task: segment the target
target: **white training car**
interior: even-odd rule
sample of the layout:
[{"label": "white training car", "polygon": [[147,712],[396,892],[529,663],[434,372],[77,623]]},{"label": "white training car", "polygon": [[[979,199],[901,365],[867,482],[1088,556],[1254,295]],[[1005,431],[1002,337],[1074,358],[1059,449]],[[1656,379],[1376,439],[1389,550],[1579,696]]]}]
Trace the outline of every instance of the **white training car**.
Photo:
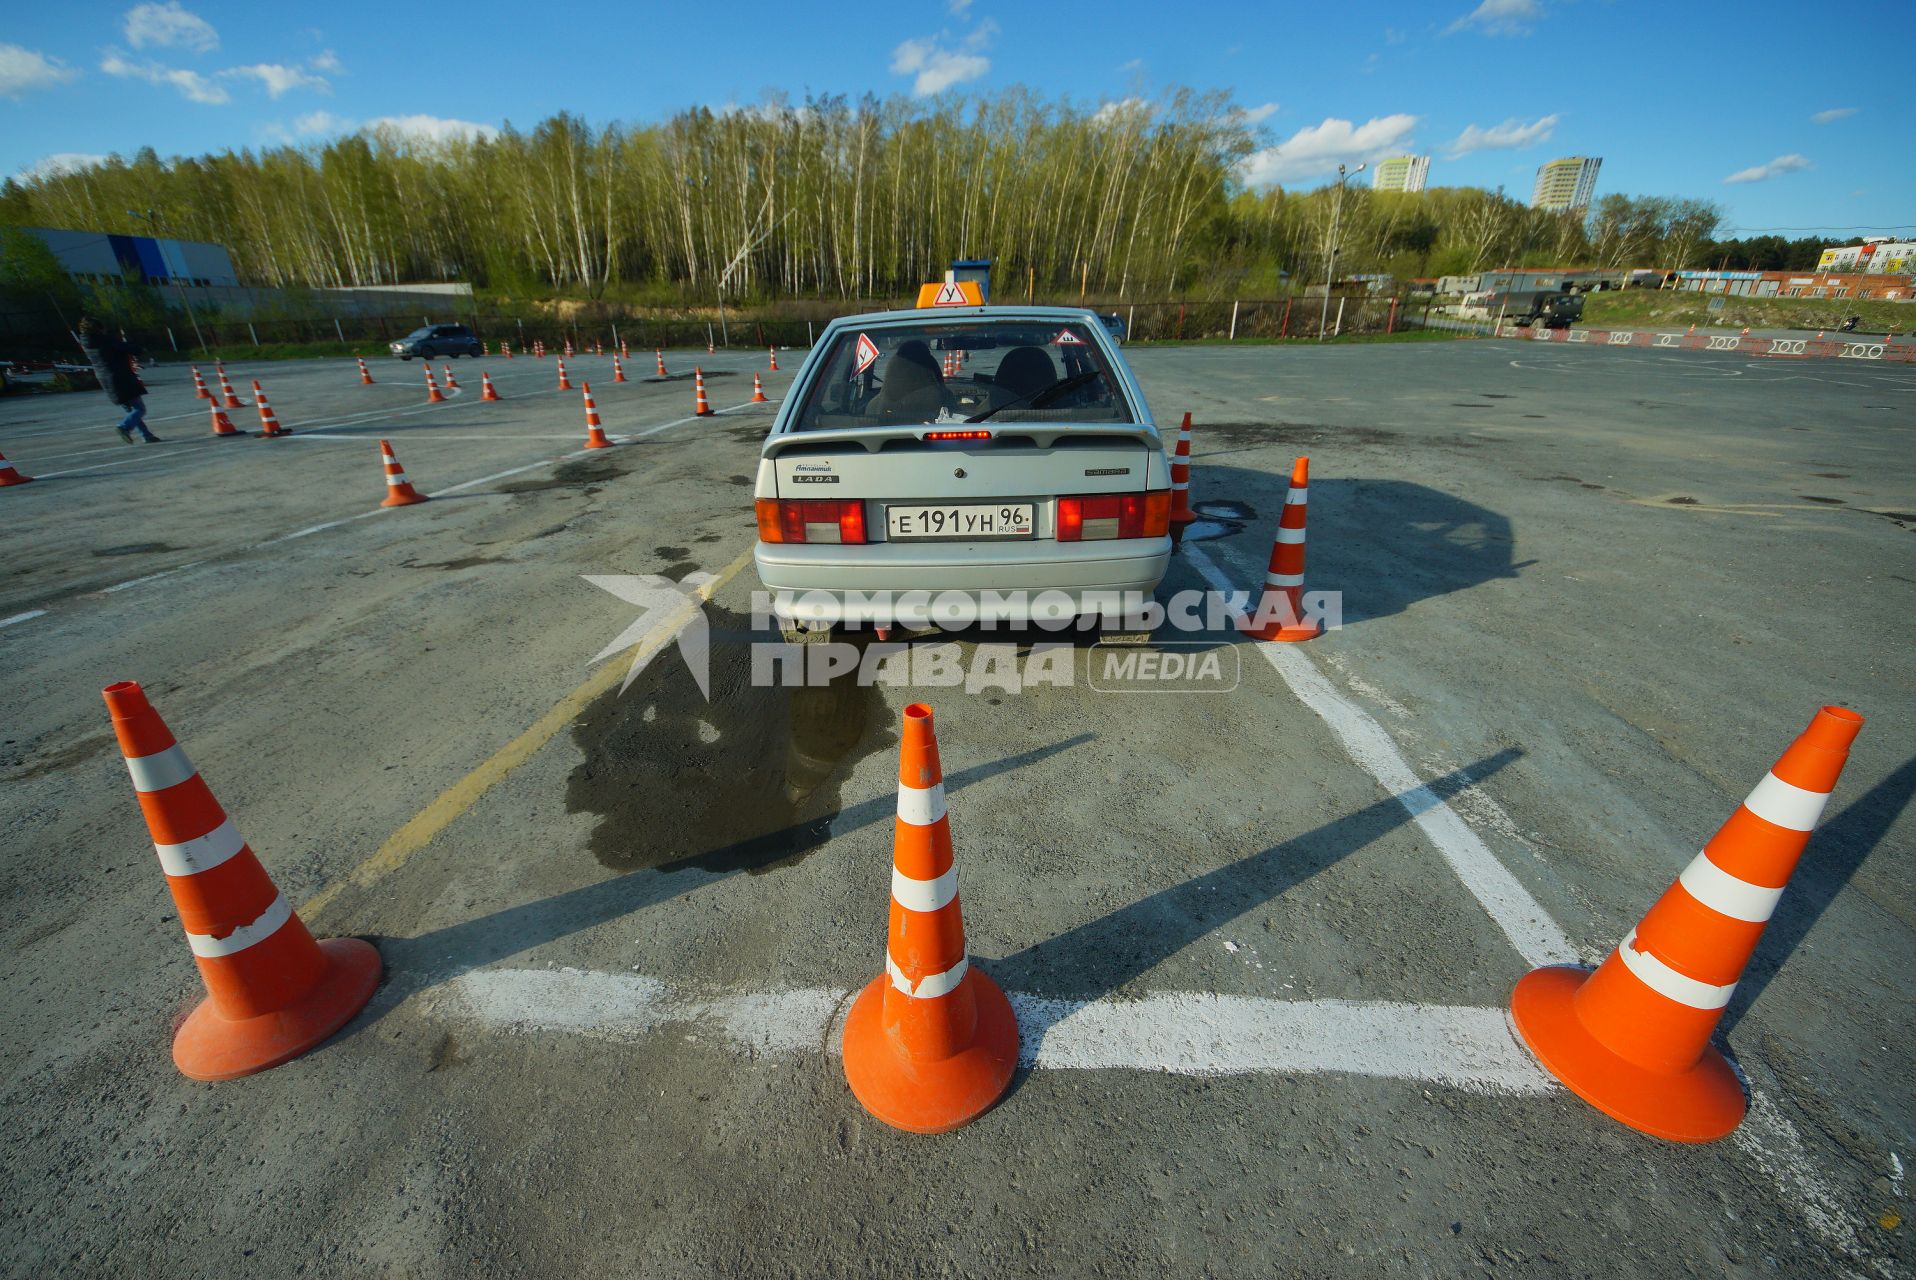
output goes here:
[{"label": "white training car", "polygon": [[843,318],[828,327],[799,373],[763,446],[755,490],[758,530],[757,571],[787,632],[839,623],[912,626],[911,605],[934,599],[950,622],[967,602],[981,617],[1016,622],[1108,612],[1113,598],[1149,595],[1164,575],[1171,550],[1167,456],[1140,389],[1105,327],[1089,310],[1036,307],[940,306]]}]

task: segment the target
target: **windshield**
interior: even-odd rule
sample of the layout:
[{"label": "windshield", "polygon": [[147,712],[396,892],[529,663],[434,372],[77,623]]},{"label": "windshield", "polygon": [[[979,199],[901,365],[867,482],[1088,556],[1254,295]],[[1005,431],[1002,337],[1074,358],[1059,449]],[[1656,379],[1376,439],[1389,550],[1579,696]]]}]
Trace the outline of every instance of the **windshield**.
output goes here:
[{"label": "windshield", "polygon": [[417,329],[406,335],[406,339],[418,339],[432,336],[432,330],[430,327]]},{"label": "windshield", "polygon": [[928,320],[922,323],[847,330],[835,340],[797,418],[794,430],[823,430],[899,424],[1034,421],[1126,424],[1135,420],[1103,354],[1083,323],[1033,320]]}]

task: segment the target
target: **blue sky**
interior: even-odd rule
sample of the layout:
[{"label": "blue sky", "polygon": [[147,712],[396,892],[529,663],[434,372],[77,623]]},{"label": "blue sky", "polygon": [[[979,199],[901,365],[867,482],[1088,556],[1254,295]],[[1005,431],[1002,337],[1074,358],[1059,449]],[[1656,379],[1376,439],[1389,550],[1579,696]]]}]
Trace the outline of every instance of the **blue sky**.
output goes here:
[{"label": "blue sky", "polygon": [[1432,154],[1432,185],[1500,186],[1527,199],[1537,164],[1568,153],[1603,157],[1598,192],[1696,196],[1722,204],[1727,227],[1753,231],[1916,231],[1915,99],[1910,94],[1911,9],[1904,4],[1849,3],[1835,9],[1763,0],[1728,6],[1625,0],[1434,0],[1427,4],[1162,3],[1127,0],[1060,5],[963,0],[860,4],[611,5],[267,5],[178,0],[17,6],[0,29],[0,175],[151,145],[164,156],[317,139],[380,119],[429,133],[526,124],[563,109],[596,121],[658,119],[688,105],[753,104],[768,91],[893,94],[987,91],[1018,83],[1091,106],[1182,85],[1230,91],[1267,137],[1246,178],[1308,188],[1336,166],[1406,151]]}]

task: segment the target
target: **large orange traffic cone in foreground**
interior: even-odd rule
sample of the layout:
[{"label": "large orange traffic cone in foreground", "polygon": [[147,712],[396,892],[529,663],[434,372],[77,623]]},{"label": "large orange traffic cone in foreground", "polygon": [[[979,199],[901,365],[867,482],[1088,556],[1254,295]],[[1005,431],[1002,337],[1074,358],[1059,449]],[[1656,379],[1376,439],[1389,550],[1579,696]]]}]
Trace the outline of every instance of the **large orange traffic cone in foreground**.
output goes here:
[{"label": "large orange traffic cone in foreground", "polygon": [[904,708],[886,968],[853,1002],[843,1030],[844,1069],[853,1094],[877,1119],[910,1132],[941,1133],[960,1127],[993,1105],[1006,1089],[1019,1057],[1019,1032],[1010,1004],[998,986],[968,963],[941,769],[930,707],[916,703]]},{"label": "large orange traffic cone in foreground", "polygon": [[769,402],[768,398],[763,392],[760,374],[754,373],[754,391],[751,399],[751,403],[758,403]]},{"label": "large orange traffic cone in foreground", "polygon": [[424,367],[425,378],[428,389],[428,403],[443,403],[447,399],[442,393],[437,383],[430,365]]},{"label": "large orange traffic cone in foreground", "polygon": [[1191,415],[1187,411],[1183,416],[1178,438],[1170,464],[1171,490],[1170,532],[1175,542],[1180,542],[1186,526],[1196,520],[1189,503],[1189,490],[1191,431]]},{"label": "large orange traffic cone in foreground", "polygon": [[212,400],[212,395],[206,385],[199,369],[195,366],[192,370],[193,381],[196,389],[195,394],[196,398],[206,400]]},{"label": "large orange traffic cone in foreground", "polygon": [[31,482],[34,477],[27,476],[19,472],[16,467],[5,459],[4,455],[0,455],[0,487],[7,487]]},{"label": "large orange traffic cone in foreground", "polygon": [[289,430],[282,427],[268,401],[258,380],[252,380],[252,388],[261,421],[260,438],[278,438],[292,434]]},{"label": "large orange traffic cone in foreground", "polygon": [[381,975],[378,951],[358,938],[315,942],[226,815],[136,682],[108,685],[103,694],[183,926],[209,996],[181,1024],[173,1040],[173,1062],[187,1077],[225,1081],[275,1067],[318,1045],[344,1025],[367,1003]]},{"label": "large orange traffic cone in foreground", "polygon": [[428,501],[428,496],[420,493],[410,484],[408,476],[398,461],[390,444],[382,439],[380,443],[388,493],[381,503],[381,507],[396,507]]},{"label": "large orange traffic cone in foreground", "polygon": [[1244,622],[1244,629],[1258,640],[1291,642],[1309,640],[1321,633],[1321,623],[1316,619],[1304,620],[1301,613],[1305,560],[1306,516],[1308,489],[1308,457],[1300,457],[1295,460],[1289,488],[1269,563],[1264,590],[1253,614]]},{"label": "large orange traffic cone in foreground", "polygon": [[211,433],[215,438],[235,439],[243,437],[246,433],[237,429],[221,406],[216,402],[210,405],[211,419]]},{"label": "large orange traffic cone in foreground", "polygon": [[359,372],[361,385],[374,385],[374,380],[363,358],[356,358]]},{"label": "large orange traffic cone in foreground", "polygon": [[1833,789],[1864,718],[1846,708],[1824,706],[1735,813],[1594,973],[1575,967],[1545,967],[1527,974],[1513,990],[1511,1016],[1516,1029],[1544,1066],[1581,1098],[1632,1128],[1672,1141],[1706,1142],[1734,1131],[1747,1106],[1736,1071],[1709,1040]]},{"label": "large orange traffic cone in foreground", "polygon": [[695,411],[694,416],[711,416],[715,413],[708,401],[701,368],[695,368]]},{"label": "large orange traffic cone in foreground", "polygon": [[490,379],[488,373],[482,371],[482,388],[481,401],[497,401],[501,399]]},{"label": "large orange traffic cone in foreground", "polygon": [[590,390],[589,382],[582,383],[583,401],[587,430],[587,440],[584,448],[595,449],[613,447],[603,432],[600,418]]}]

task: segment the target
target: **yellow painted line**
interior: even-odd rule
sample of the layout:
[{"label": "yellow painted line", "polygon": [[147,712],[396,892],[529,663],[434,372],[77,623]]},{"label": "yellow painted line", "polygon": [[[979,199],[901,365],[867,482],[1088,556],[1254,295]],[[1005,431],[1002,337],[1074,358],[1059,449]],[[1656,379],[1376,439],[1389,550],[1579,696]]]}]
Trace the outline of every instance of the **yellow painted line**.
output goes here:
[{"label": "yellow painted line", "polygon": [[[382,846],[343,877],[323,889],[299,909],[307,919],[326,908],[348,887],[367,887],[392,874],[534,754],[580,714],[592,700],[619,683],[630,664],[617,655],[601,663],[588,678],[516,738],[448,788],[384,842]],[[634,657],[643,663],[675,639],[700,606],[689,600],[677,608],[635,648]],[[694,591],[700,603],[708,600],[750,562],[753,552],[749,549]]]}]

